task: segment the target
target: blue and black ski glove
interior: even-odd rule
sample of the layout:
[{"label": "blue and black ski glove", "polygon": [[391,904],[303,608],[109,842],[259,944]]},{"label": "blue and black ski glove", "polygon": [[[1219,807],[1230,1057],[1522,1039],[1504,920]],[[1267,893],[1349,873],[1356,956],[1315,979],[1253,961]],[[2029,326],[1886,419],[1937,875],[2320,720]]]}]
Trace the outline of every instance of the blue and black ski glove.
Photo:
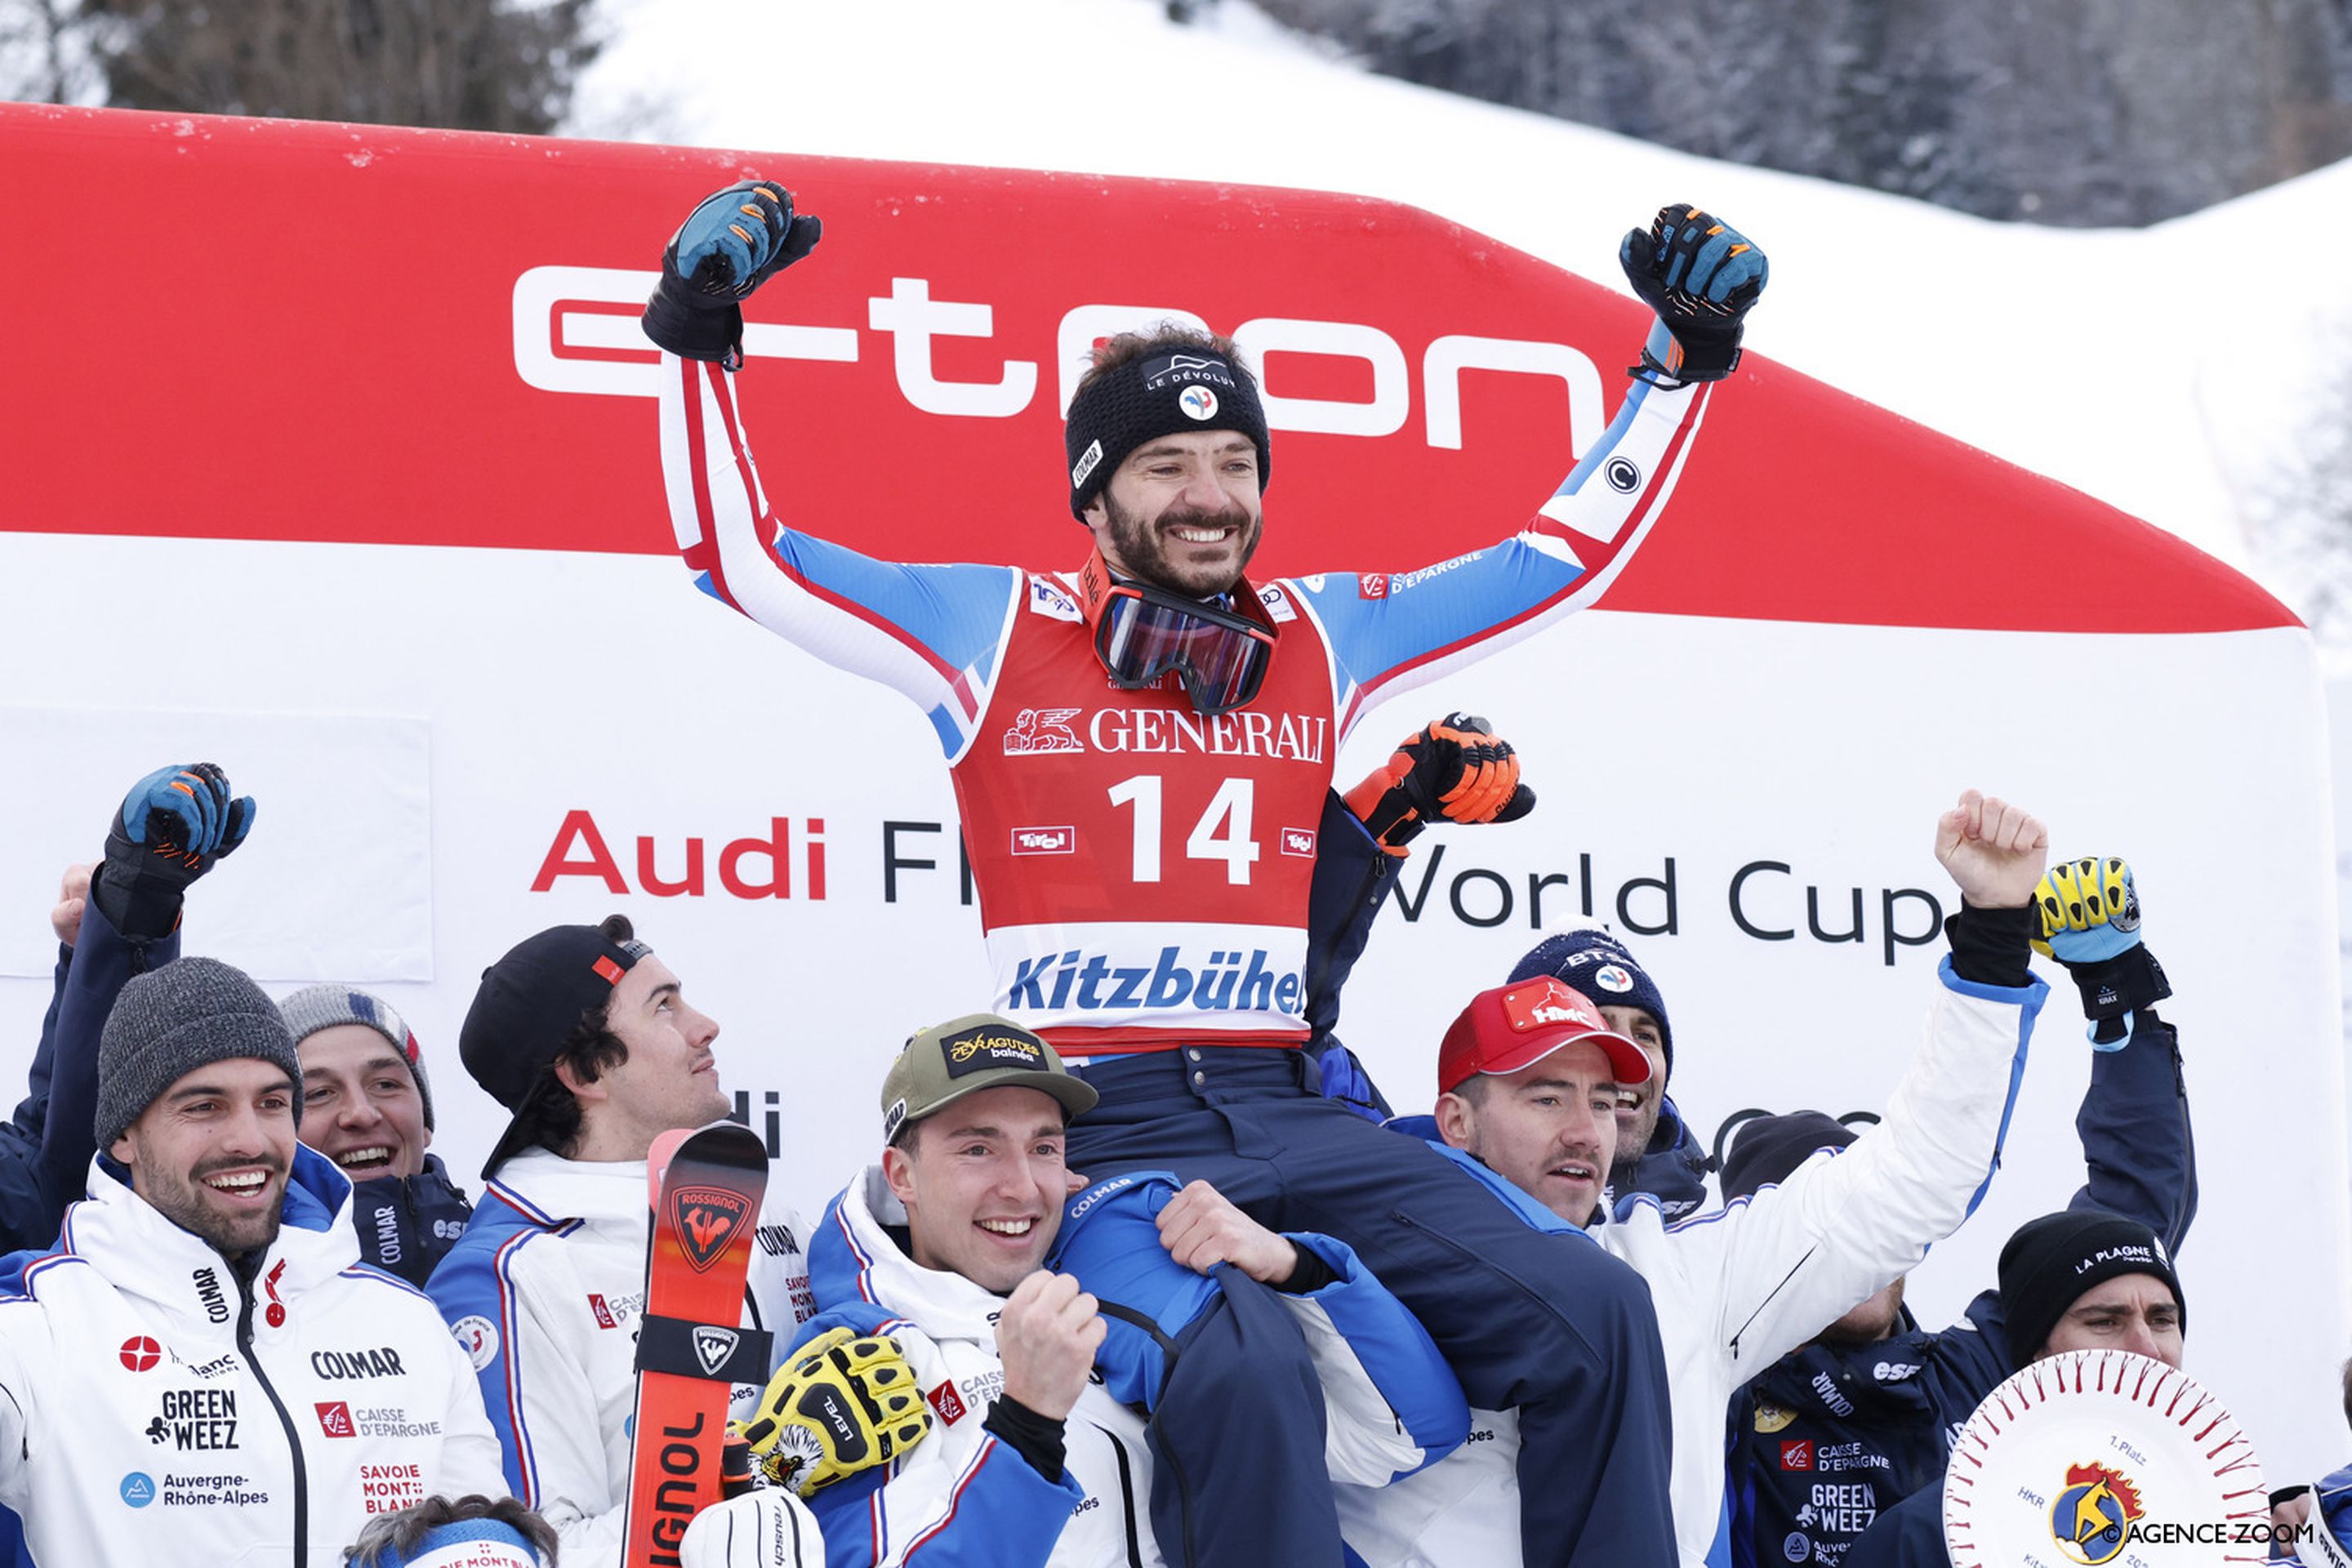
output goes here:
[{"label": "blue and black ski glove", "polygon": [[646,334],[659,347],[686,358],[717,362],[730,371],[740,367],[742,323],[740,303],[777,271],[804,258],[822,237],[822,220],[793,211],[792,194],[775,182],[747,181],[708,196],[692,210],[665,252],[661,279],[641,318]]},{"label": "blue and black ski glove", "polygon": [[104,860],[93,879],[91,894],[105,917],[122,936],[144,941],[161,938],[177,928],[185,888],[243,842],[257,814],[252,797],[232,797],[230,783],[217,765],[200,763],[156,770],[131,787],[110,824]]},{"label": "blue and black ski glove", "polygon": [[1621,265],[1636,294],[1656,312],[1681,349],[1679,364],[1661,364],[1644,347],[1642,365],[1628,373],[1655,382],[1664,379],[1684,384],[1717,380],[1729,374],[1738,363],[1745,314],[1754,305],[1769,279],[1766,256],[1741,234],[1696,208],[1680,204],[1663,207],[1648,230],[1630,230],[1621,244]]},{"label": "blue and black ski glove", "polygon": [[2164,973],[2141,939],[2141,911],[2130,867],[2121,858],[2091,857],[2063,862],[2047,872],[2034,891],[2040,934],[2032,946],[2063,963],[2081,992],[2094,1047],[2105,1052],[2121,1049],[2132,1037],[2135,1012],[2173,994]]}]

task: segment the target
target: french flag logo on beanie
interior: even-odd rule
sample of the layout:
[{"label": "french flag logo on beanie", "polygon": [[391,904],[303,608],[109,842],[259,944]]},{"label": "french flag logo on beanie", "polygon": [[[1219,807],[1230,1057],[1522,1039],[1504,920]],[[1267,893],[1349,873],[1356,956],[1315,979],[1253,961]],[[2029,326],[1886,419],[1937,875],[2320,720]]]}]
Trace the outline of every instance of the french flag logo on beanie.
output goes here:
[{"label": "french flag logo on beanie", "polygon": [[1633,1007],[1648,1012],[1657,1022],[1667,1074],[1671,1074],[1674,1048],[1667,1010],[1657,986],[1627,948],[1612,931],[1598,926],[1574,929],[1547,936],[1524,956],[1507,976],[1510,984],[1548,975],[1562,981],[1597,1005]]}]

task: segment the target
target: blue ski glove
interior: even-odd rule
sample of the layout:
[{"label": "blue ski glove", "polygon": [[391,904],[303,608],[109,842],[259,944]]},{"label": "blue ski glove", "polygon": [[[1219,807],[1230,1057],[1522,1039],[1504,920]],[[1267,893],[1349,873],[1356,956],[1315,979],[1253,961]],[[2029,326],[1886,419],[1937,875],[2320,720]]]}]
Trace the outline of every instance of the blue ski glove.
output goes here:
[{"label": "blue ski glove", "polygon": [[104,861],[93,878],[92,894],[101,912],[121,935],[151,941],[168,934],[177,927],[184,889],[245,840],[258,809],[251,797],[232,797],[230,784],[218,766],[200,763],[156,770],[132,787],[110,824]]},{"label": "blue ski glove", "polygon": [[1694,207],[1680,204],[1663,207],[1648,230],[1630,230],[1621,244],[1620,262],[1636,294],[1656,312],[1681,349],[1679,364],[1662,364],[1644,347],[1642,365],[1628,373],[1654,383],[1664,379],[1684,384],[1721,379],[1738,365],[1745,315],[1760,295],[1769,276],[1766,256],[1741,234]]},{"label": "blue ski glove", "polygon": [[793,213],[792,194],[775,182],[747,181],[708,196],[692,210],[665,252],[661,279],[641,319],[645,331],[656,345],[684,357],[717,362],[729,370],[740,368],[742,323],[740,303],[776,272],[807,256],[822,237],[821,219]]},{"label": "blue ski glove", "polygon": [[2135,1012],[2173,994],[2160,966],[2142,942],[2140,908],[2130,867],[2121,858],[2090,857],[2060,863],[2043,876],[2034,893],[2040,933],[2032,946],[2063,964],[2081,990],[2093,1046],[2103,1052],[2121,1049],[2132,1037]]}]

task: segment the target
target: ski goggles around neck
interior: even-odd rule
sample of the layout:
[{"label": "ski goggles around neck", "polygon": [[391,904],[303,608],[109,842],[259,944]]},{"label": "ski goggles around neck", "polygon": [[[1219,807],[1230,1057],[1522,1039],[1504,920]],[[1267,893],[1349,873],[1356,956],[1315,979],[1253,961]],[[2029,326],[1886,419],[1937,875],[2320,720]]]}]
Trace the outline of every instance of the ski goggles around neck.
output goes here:
[{"label": "ski goggles around neck", "polygon": [[[1276,638],[1275,628],[1236,609],[1196,600],[1147,584],[1113,581],[1098,560],[1088,563],[1086,600],[1097,656],[1115,686],[1128,690],[1152,688],[1171,674],[1179,678],[1196,712],[1211,718],[1244,707],[1257,696],[1269,667]],[[1254,595],[1244,583],[1235,593],[1236,604],[1256,605]]]}]

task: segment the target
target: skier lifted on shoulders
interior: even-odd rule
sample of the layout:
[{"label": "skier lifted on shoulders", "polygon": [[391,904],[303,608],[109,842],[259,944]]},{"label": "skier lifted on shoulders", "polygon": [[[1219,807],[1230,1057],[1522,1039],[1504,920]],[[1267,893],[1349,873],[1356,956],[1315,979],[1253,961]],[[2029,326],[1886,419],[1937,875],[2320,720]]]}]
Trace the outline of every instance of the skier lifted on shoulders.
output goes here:
[{"label": "skier lifted on shoulders", "polygon": [[[1328,574],[1255,584],[1243,574],[1261,539],[1271,444],[1255,378],[1230,339],[1171,327],[1104,343],[1070,404],[1065,450],[1071,508],[1093,546],[1076,572],[884,563],[780,523],[769,511],[733,396],[744,296],[814,247],[821,228],[779,184],[749,182],[697,205],[670,246],[645,326],[662,349],[662,454],[679,547],[709,592],[827,662],[894,686],[928,715],[952,771],[1001,1014],[1048,1039],[1102,1097],[1068,1131],[1071,1165],[1095,1174],[1155,1167],[1209,1181],[1269,1228],[1338,1234],[1397,1289],[1449,1356],[1474,1405],[1521,1410],[1522,1536],[1528,1563],[1670,1561],[1665,1380],[1654,1313],[1639,1278],[1580,1236],[1538,1235],[1507,1218],[1468,1174],[1315,1093],[1307,1062],[1307,897],[1339,744],[1368,707],[1520,639],[1596,599],[1660,518],[1712,389],[1737,363],[1743,319],[1767,279],[1762,253],[1714,217],[1677,205],[1626,237],[1620,257],[1637,292],[1661,314],[1610,428],[1519,532],[1432,574]],[[1360,816],[1371,825],[1495,818],[1510,800],[1483,733],[1445,722],[1414,735]],[[1018,854],[1016,835],[1045,824],[1069,832],[1069,852]],[[1629,492],[1598,476],[1633,475]]]},{"label": "skier lifted on shoulders", "polygon": [[[1521,531],[1436,573],[1332,573],[1255,584],[1243,574],[1261,539],[1272,452],[1255,381],[1230,341],[1176,327],[1110,340],[1073,396],[1066,437],[1071,507],[1094,546],[1075,572],[887,563],[813,535],[770,512],[735,397],[742,297],[814,246],[820,226],[772,183],[721,191],[697,206],[670,248],[646,328],[664,349],[661,443],[676,537],[705,590],[829,663],[893,686],[926,712],[950,765],[996,983],[992,1006],[1071,1053],[1156,1049],[1198,1038],[1265,1044],[1305,1039],[1303,965],[1311,850],[1339,747],[1366,709],[1529,636],[1597,598],[1659,519],[1716,380],[1737,363],[1742,316],[1765,281],[1762,255],[1719,221],[1676,206],[1626,239],[1628,274],[1663,312],[1616,420]],[[1012,834],[1045,823],[1073,830],[1071,853],[1016,855]],[[1439,778],[1423,814],[1460,781]],[[1630,494],[1600,476],[1639,474]]]}]

